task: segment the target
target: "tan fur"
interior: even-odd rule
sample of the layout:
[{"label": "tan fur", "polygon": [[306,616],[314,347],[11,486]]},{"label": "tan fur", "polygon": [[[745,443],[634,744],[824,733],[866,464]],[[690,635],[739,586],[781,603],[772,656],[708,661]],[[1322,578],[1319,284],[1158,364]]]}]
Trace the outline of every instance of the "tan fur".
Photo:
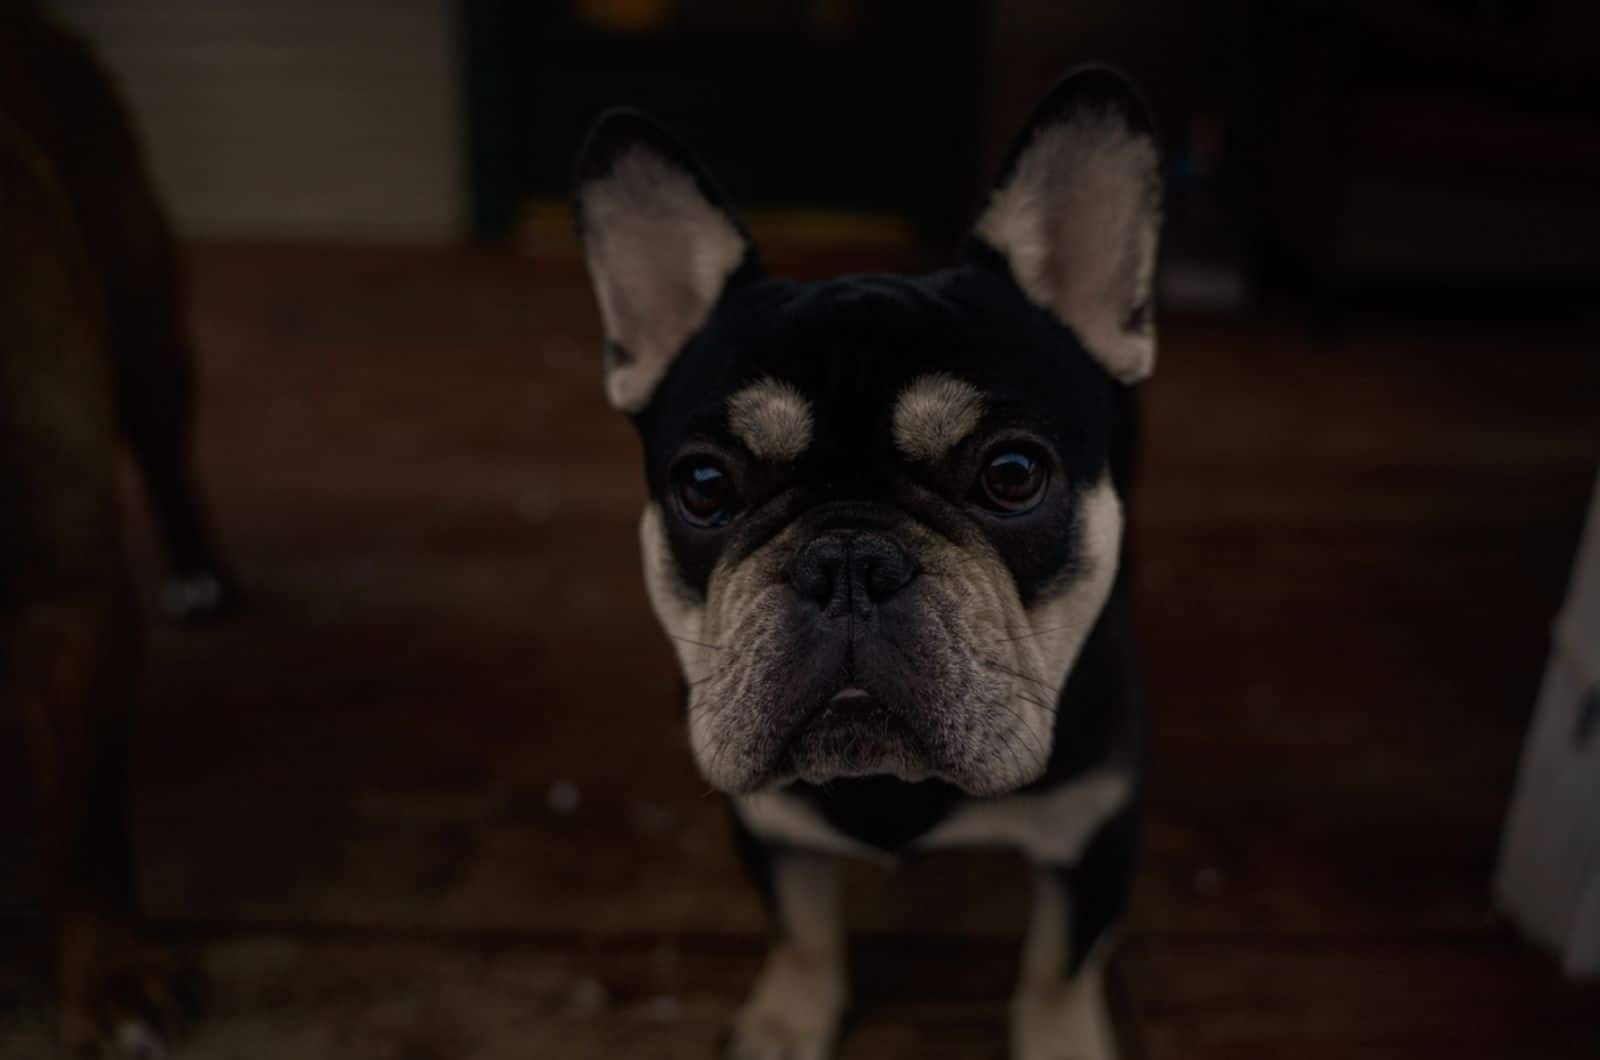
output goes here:
[{"label": "tan fur", "polygon": [[647,505],[642,515],[639,530],[647,595],[661,625],[671,641],[686,680],[694,684],[708,675],[714,654],[703,638],[705,618],[704,607],[680,581],[666,538],[659,507],[652,503]]},{"label": "tan fur", "polygon": [[745,253],[744,239],[730,221],[701,195],[692,177],[639,144],[618,157],[610,174],[587,184],[579,195],[585,255],[608,340],[623,358],[608,358],[605,389],[613,406],[630,413],[641,410],[683,345],[703,324],[729,275],[737,268]]},{"label": "tan fur", "polygon": [[[1108,478],[1086,492],[1080,503],[1082,554],[1077,578],[1048,601],[1025,610],[1006,565],[981,538],[957,544],[915,524],[901,531],[901,541],[923,572],[910,587],[925,618],[906,652],[934,676],[942,697],[920,711],[929,728],[920,734],[938,761],[898,757],[859,765],[861,769],[916,779],[939,775],[973,794],[992,796],[1017,789],[1037,778],[1047,765],[1057,693],[1107,598],[1117,566],[1121,527],[1121,508]],[[773,708],[794,694],[782,668],[789,654],[786,568],[801,540],[794,527],[787,528],[734,565],[724,561],[714,568],[703,603],[678,581],[658,509],[651,504],[640,523],[648,596],[677,651],[689,687],[689,742],[701,772],[716,787],[735,794],[795,778],[768,775],[771,757],[788,735],[772,725]]]},{"label": "tan fur", "polygon": [[[944,763],[933,771],[975,791],[1009,790],[1036,777],[1045,765],[1048,730],[1044,712],[1021,704],[1013,708],[1015,678],[969,655],[975,646],[1008,654],[1006,646],[995,643],[1007,612],[1019,609],[1012,583],[992,554],[975,561],[930,531],[910,529],[904,542],[924,571],[908,591],[921,594],[925,616],[914,651],[921,665],[941,675],[936,683],[947,701],[927,704],[926,715],[937,728],[927,736],[940,742]],[[771,727],[772,705],[787,701],[794,691],[781,664],[789,656],[786,567],[799,544],[799,534],[790,527],[736,565],[719,564],[709,583],[703,638],[713,645],[737,645],[737,652],[722,652],[715,667],[691,691],[692,746],[703,753],[699,763],[708,780],[725,791],[740,792],[794,778],[766,774],[772,752],[788,735]],[[857,765],[862,772],[886,773],[917,780],[929,775],[929,764],[906,757],[902,747],[890,759]]]},{"label": "tan fur", "polygon": [[941,460],[979,426],[985,404],[981,392],[969,383],[941,373],[934,373],[915,379],[897,398],[892,419],[893,439],[898,450],[911,460],[932,463]]},{"label": "tan fur", "polygon": [[1108,474],[1078,499],[1076,530],[1080,538],[1084,568],[1074,583],[1034,604],[1027,612],[1028,660],[1034,672],[1048,677],[1057,694],[1109,597],[1119,564],[1124,523],[1121,502]]},{"label": "tan fur", "polygon": [[1150,136],[1131,130],[1119,115],[1090,110],[1038,130],[1005,184],[996,189],[975,231],[1006,258],[1014,276],[1027,294],[1075,330],[1083,344],[1115,378],[1130,384],[1151,375],[1156,358],[1155,336],[1147,318],[1130,328],[1130,313],[1149,302],[1161,212],[1157,148]]},{"label": "tan fur", "polygon": [[758,458],[774,462],[791,462],[799,458],[812,442],[813,416],[810,404],[801,392],[791,384],[773,379],[763,379],[736,392],[727,401],[729,427],[734,435]]}]

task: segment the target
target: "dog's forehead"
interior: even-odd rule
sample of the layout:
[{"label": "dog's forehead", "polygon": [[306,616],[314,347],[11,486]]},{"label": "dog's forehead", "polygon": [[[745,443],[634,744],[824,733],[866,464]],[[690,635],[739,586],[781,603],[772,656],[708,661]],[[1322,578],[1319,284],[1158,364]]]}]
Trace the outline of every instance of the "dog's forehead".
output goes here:
[{"label": "dog's forehead", "polygon": [[[882,438],[886,418],[892,418],[895,403],[921,376],[937,374],[948,379],[971,374],[981,366],[969,312],[918,278],[872,276],[846,278],[805,287],[773,319],[765,342],[747,352],[725,400],[735,414],[750,399],[770,401],[769,409],[803,401],[815,427],[816,442],[853,450]],[[729,422],[736,435],[749,424],[737,416]],[[765,385],[780,380],[787,388],[781,397]],[[739,436],[746,445],[763,439]]]},{"label": "dog's forehead", "polygon": [[985,413],[1002,413],[1015,422],[1045,429],[1067,415],[1081,391],[1093,398],[1099,375],[1069,332],[1022,298],[1008,282],[975,269],[954,269],[922,276],[862,275],[806,284],[761,281],[729,292],[672,374],[647,432],[669,449],[696,432],[727,436],[762,458],[787,461],[806,453],[818,457],[895,446],[906,459],[936,459],[974,428]]}]

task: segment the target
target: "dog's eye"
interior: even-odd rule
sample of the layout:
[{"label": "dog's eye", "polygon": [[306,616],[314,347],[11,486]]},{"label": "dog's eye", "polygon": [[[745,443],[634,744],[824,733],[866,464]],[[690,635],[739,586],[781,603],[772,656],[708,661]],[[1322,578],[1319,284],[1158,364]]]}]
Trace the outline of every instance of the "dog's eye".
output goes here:
[{"label": "dog's eye", "polygon": [[730,521],[739,509],[740,499],[731,477],[722,465],[710,459],[698,458],[681,463],[674,471],[675,491],[682,511],[688,522],[701,527],[720,527]]},{"label": "dog's eye", "polygon": [[1030,447],[1017,446],[994,451],[987,457],[975,491],[975,499],[985,507],[1003,514],[1016,514],[1030,510],[1040,502],[1048,477],[1045,456]]}]

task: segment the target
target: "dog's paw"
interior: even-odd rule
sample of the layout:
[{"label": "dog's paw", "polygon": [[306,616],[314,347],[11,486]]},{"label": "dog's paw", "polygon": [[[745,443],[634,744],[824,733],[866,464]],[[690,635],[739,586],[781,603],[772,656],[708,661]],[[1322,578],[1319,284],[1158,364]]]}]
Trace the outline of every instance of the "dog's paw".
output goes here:
[{"label": "dog's paw", "polygon": [[156,1060],[170,1056],[173,1043],[191,1019],[198,1001],[193,976],[185,973],[171,956],[126,927],[84,923],[69,926],[60,937],[58,954],[59,1036],[64,1054],[74,1060]]},{"label": "dog's paw", "polygon": [[1013,1060],[1117,1060],[1118,1054],[1113,1030],[1106,1008],[1098,974],[1058,984],[1050,989],[1029,991],[1015,999],[1012,1004],[1011,1053]]},{"label": "dog's paw", "polygon": [[735,1017],[725,1054],[726,1060],[827,1060],[832,1056],[846,1002],[847,988],[842,968],[836,960],[806,956],[787,946],[779,946],[769,956],[750,998]]},{"label": "dog's paw", "polygon": [[171,576],[163,586],[161,594],[162,611],[172,620],[179,623],[197,625],[219,621],[229,617],[239,610],[241,601],[238,591],[229,579],[212,570]]}]

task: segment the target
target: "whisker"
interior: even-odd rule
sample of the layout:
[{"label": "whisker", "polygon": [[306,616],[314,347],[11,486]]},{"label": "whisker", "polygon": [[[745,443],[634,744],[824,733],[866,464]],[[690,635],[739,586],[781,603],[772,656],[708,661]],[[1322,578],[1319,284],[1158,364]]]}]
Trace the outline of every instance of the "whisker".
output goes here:
[{"label": "whisker", "polygon": [[714,773],[721,757],[732,743],[732,733],[724,732],[717,741],[709,765],[709,771]]},{"label": "whisker", "polygon": [[1048,702],[1020,691],[1015,694],[1019,699],[1037,708],[1047,717],[1053,719],[1058,711],[1058,704]]},{"label": "whisker", "polygon": [[723,675],[729,671],[729,665],[711,667],[703,676],[697,679],[686,682],[686,686],[691,689]]},{"label": "whisker", "polygon": [[1066,625],[1062,625],[1032,632],[1012,637],[997,638],[993,643],[1013,643],[1074,629],[1077,627]]},{"label": "whisker", "polygon": [[[991,706],[1005,712],[1016,722],[1017,726],[1026,737],[1034,752],[1042,759],[1049,759],[1048,751],[1039,741],[1027,719],[1023,717],[1021,713],[1009,700],[1001,699],[993,702]],[[1053,717],[1053,712],[1024,693],[1018,692],[1016,696],[1041,707],[1047,717]],[[1004,738],[1013,743],[1020,742],[1012,729],[1006,728],[998,730]],[[1019,761],[1018,766],[1019,776],[1021,772]]]},{"label": "whisker", "polygon": [[1034,675],[1007,667],[997,659],[985,657],[984,661],[993,669],[1018,679],[1030,682],[1049,692],[1054,696],[1059,694],[1059,689],[1047,681]]},{"label": "whisker", "polygon": [[1024,774],[1018,750],[1018,741],[1013,730],[1001,730],[1006,737],[1006,748],[1011,757],[1015,778],[1018,782]]},{"label": "whisker", "polygon": [[733,650],[726,646],[714,644],[687,637],[681,636],[669,632],[665,634],[673,640],[705,648],[711,650],[719,652]]}]

